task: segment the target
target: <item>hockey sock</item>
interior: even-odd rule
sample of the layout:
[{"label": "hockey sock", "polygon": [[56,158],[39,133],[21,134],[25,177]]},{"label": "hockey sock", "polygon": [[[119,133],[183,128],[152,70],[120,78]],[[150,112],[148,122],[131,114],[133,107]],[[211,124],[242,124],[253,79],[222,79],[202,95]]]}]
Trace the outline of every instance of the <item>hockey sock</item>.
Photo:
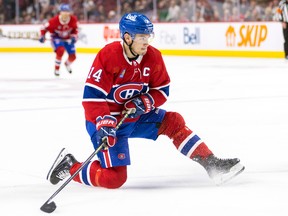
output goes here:
[{"label": "hockey sock", "polygon": [[58,70],[60,69],[61,61],[62,61],[62,57],[64,54],[65,48],[63,47],[58,47],[55,52],[56,54],[55,65],[55,69]]},{"label": "hockey sock", "polygon": [[[109,168],[102,168],[100,165],[99,161],[95,160],[88,163],[81,171],[73,180],[80,183],[91,186],[96,186],[103,187],[111,189],[119,188],[120,187],[126,182],[127,178],[127,168],[126,166],[122,166]],[[71,167],[70,172],[71,176],[81,165],[81,163],[76,163]]]},{"label": "hockey sock", "polygon": [[76,57],[76,55],[74,54],[70,54],[68,57],[68,58],[65,63],[65,64],[69,65],[73,63],[75,61]]},{"label": "hockey sock", "polygon": [[173,140],[173,143],[177,149],[179,151],[184,155],[190,158],[192,158],[196,156],[200,156],[204,158],[205,158],[212,153],[203,141],[192,131],[187,127],[185,121],[181,115],[179,113],[175,112],[166,112],[166,113],[158,132],[159,135],[167,135],[169,138]]},{"label": "hockey sock", "polygon": [[213,154],[212,152],[203,141],[202,143],[200,143],[198,147],[195,149],[193,153],[192,153],[190,158],[195,158],[193,157],[199,156],[203,158],[207,158],[209,155]]},{"label": "hockey sock", "polygon": [[59,58],[58,60],[56,56],[55,63],[55,70],[59,70],[60,68],[61,62],[61,58],[59,61]]}]

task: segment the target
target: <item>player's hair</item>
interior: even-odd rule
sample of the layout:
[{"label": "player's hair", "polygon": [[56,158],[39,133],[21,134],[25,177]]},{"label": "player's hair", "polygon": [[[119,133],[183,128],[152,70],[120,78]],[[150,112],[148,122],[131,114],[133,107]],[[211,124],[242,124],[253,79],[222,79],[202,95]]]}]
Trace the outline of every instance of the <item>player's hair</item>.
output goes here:
[{"label": "player's hair", "polygon": [[121,38],[124,39],[124,34],[127,33],[134,39],[136,33],[137,34],[152,34],[153,32],[153,25],[149,18],[142,14],[135,12],[131,12],[133,13],[128,13],[124,15],[121,19],[119,23],[120,35]]}]

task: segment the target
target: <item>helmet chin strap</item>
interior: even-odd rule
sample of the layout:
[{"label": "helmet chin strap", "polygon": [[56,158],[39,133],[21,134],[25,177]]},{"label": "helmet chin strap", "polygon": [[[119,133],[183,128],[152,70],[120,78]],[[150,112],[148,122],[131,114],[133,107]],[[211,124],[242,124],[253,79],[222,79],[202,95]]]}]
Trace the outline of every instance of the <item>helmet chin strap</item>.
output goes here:
[{"label": "helmet chin strap", "polygon": [[130,45],[126,42],[125,38],[124,41],[127,46],[128,46],[131,53],[134,57],[138,57],[139,55],[140,54],[136,54],[132,49],[132,45],[134,41],[132,39],[132,43]]}]

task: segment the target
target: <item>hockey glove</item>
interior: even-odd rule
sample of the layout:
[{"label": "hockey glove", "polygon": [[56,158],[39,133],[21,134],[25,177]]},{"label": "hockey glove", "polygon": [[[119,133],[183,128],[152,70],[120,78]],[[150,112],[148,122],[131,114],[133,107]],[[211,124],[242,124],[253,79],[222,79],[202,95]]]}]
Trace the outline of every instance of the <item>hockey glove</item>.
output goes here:
[{"label": "hockey glove", "polygon": [[71,40],[71,44],[75,44],[77,40],[75,36],[74,38],[72,35]]},{"label": "hockey glove", "polygon": [[45,41],[45,36],[44,35],[40,37],[39,40],[40,43],[44,43]]},{"label": "hockey glove", "polygon": [[127,111],[127,110],[131,110],[131,114],[129,114],[128,118],[136,118],[143,114],[150,112],[152,109],[152,101],[148,95],[144,94],[142,95],[134,98],[128,101],[124,104],[125,109],[123,112],[124,115]]},{"label": "hockey glove", "polygon": [[112,116],[106,115],[103,117],[99,116],[96,120],[97,139],[98,146],[99,145],[101,145],[104,141],[109,147],[113,147],[115,145],[116,141],[116,131],[115,129],[117,122],[116,118]]}]

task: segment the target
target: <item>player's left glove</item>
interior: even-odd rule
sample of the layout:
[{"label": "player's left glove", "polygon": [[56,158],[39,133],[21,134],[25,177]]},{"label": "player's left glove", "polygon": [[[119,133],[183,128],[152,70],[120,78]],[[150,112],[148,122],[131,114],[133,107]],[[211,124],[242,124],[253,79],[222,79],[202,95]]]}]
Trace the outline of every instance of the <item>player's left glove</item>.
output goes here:
[{"label": "player's left glove", "polygon": [[123,112],[124,115],[127,111],[127,110],[131,110],[131,114],[128,115],[128,118],[136,118],[143,114],[150,112],[152,109],[153,102],[147,94],[143,94],[143,95],[134,98],[128,101],[124,104],[125,109]]},{"label": "player's left glove", "polygon": [[106,139],[107,144],[109,147],[113,147],[115,145],[116,141],[116,132],[115,128],[117,123],[117,121],[115,117],[109,115],[105,115],[104,117],[99,116],[96,120],[97,139],[97,140],[98,145],[101,145],[104,140]]},{"label": "player's left glove", "polygon": [[40,44],[41,43],[44,43],[45,41],[45,35],[42,35],[39,39]]},{"label": "player's left glove", "polygon": [[71,44],[75,44],[77,40],[76,37],[72,36],[71,39]]}]

